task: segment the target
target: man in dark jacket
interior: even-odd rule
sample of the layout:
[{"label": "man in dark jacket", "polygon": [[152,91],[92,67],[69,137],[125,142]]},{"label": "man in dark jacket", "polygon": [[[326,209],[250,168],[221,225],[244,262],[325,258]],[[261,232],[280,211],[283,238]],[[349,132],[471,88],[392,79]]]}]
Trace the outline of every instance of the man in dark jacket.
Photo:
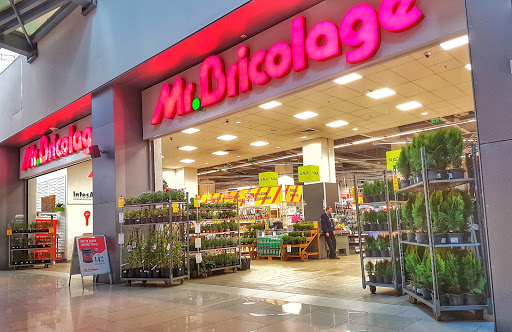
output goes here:
[{"label": "man in dark jacket", "polygon": [[329,259],[340,259],[336,255],[336,244],[335,231],[333,219],[331,214],[332,212],[332,207],[328,207],[325,211],[321,216],[321,225],[324,236],[325,234],[325,239],[329,247]]}]

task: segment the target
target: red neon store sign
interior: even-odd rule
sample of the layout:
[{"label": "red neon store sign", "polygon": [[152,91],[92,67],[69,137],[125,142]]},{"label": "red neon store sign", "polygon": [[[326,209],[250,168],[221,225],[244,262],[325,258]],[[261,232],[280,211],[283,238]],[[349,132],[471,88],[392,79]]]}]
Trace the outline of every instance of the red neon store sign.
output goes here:
[{"label": "red neon store sign", "polygon": [[[238,61],[230,65],[226,72],[223,61],[217,56],[209,56],[202,64],[200,70],[201,107],[206,107],[222,102],[226,96],[235,97],[252,89],[252,84],[259,85],[267,84],[272,78],[282,78],[289,74],[292,69],[297,72],[307,69],[309,60],[324,61],[342,55],[342,44],[349,46],[350,50],[346,51],[346,62],[354,64],[367,60],[374,56],[379,49],[381,41],[380,34],[381,27],[391,32],[403,32],[416,26],[425,16],[415,5],[416,0],[383,0],[377,12],[371,5],[363,4],[351,8],[343,17],[338,28],[333,22],[323,21],[316,24],[307,33],[305,17],[301,16],[291,21],[291,45],[283,41],[278,41],[267,50],[259,50],[249,59],[249,49],[242,44],[237,51]],[[152,125],[160,124],[164,117],[171,120],[177,115],[181,116],[193,111],[192,103],[196,88],[193,82],[186,84],[183,79],[177,78],[172,87],[168,84],[163,85],[152,120]]]},{"label": "red neon store sign", "polygon": [[92,129],[89,127],[84,128],[82,132],[76,130],[76,126],[69,126],[69,136],[65,136],[61,138],[56,134],[52,134],[52,140],[50,143],[46,134],[39,139],[39,149],[34,144],[26,148],[24,157],[21,168],[22,171],[41,165],[53,160],[81,151],[86,155],[90,154],[90,148],[92,145]]}]

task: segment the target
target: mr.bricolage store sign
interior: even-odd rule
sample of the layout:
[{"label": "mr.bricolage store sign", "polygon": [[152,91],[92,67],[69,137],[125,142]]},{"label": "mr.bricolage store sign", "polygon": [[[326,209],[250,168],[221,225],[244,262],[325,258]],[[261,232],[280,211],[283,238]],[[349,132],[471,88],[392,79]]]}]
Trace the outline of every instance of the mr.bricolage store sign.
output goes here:
[{"label": "mr.bricolage store sign", "polygon": [[[143,92],[143,122],[145,139],[164,134],[264,100],[339,73],[356,65],[374,58],[392,55],[441,36],[436,35],[444,26],[440,21],[430,22],[420,5],[427,2],[411,0],[369,0],[365,3],[354,5],[354,1],[326,1],[309,9],[298,16],[283,22],[248,40],[218,55],[211,55],[200,64]],[[434,8],[442,14],[443,1],[430,0],[425,7]]]},{"label": "mr.bricolage store sign", "polygon": [[48,135],[43,135],[36,141],[24,147],[20,151],[20,178],[26,178],[67,166],[74,163],[90,158],[90,148],[92,145],[91,117],[89,116],[55,132]]}]

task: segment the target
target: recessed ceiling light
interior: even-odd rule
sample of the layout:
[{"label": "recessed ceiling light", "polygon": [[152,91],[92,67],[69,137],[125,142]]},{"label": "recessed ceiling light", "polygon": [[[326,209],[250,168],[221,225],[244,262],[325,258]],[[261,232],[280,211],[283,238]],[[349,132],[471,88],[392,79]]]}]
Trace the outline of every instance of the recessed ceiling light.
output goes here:
[{"label": "recessed ceiling light", "polygon": [[362,78],[362,76],[356,73],[354,73],[346,75],[334,80],[334,82],[341,85],[357,80]]},{"label": "recessed ceiling light", "polygon": [[189,146],[182,146],[184,147],[179,147],[179,150],[188,151],[192,151],[197,149],[197,147]]},{"label": "recessed ceiling light", "polygon": [[276,107],[282,105],[282,103],[276,101],[272,101],[258,106],[260,107],[260,108],[268,110]]},{"label": "recessed ceiling light", "polygon": [[303,136],[302,139],[306,139],[307,137],[308,136]]},{"label": "recessed ceiling light", "polygon": [[365,94],[369,97],[375,99],[379,99],[387,97],[396,94],[396,92],[388,88],[384,88]]},{"label": "recessed ceiling light", "polygon": [[254,142],[249,145],[254,146],[260,147],[258,146],[264,146],[269,144],[268,142],[260,141],[256,141],[258,142]]},{"label": "recessed ceiling light", "polygon": [[216,138],[218,139],[228,141],[238,138],[237,136],[231,135],[223,135]]},{"label": "recessed ceiling light", "polygon": [[193,128],[189,128],[187,129],[182,131],[182,133],[190,134],[195,133],[200,131],[199,129]]},{"label": "recessed ceiling light", "polygon": [[196,161],[194,160],[188,159],[184,159],[179,161],[182,163],[192,163]]},{"label": "recessed ceiling light", "polygon": [[349,124],[348,122],[341,120],[333,122],[326,124],[326,126],[327,126],[335,128],[347,125]]},{"label": "recessed ceiling light", "polygon": [[404,111],[406,111],[418,108],[423,106],[422,104],[416,101],[413,101],[406,103],[396,106],[397,109]]},{"label": "recessed ceiling light", "polygon": [[421,115],[428,115],[428,112],[422,112]]},{"label": "recessed ceiling light", "polygon": [[206,162],[205,165],[208,165],[210,163]]},{"label": "recessed ceiling light", "polygon": [[461,37],[459,37],[440,44],[441,47],[445,50],[449,50],[463,45],[468,44],[469,40],[467,35]]},{"label": "recessed ceiling light", "polygon": [[243,122],[239,121],[236,121],[236,124],[241,124]]},{"label": "recessed ceiling light", "polygon": [[295,118],[303,119],[303,120],[311,118],[318,116],[318,114],[310,111],[308,111],[294,115]]},{"label": "recessed ceiling light", "polygon": [[276,149],[280,149],[280,147],[276,147]]},{"label": "recessed ceiling light", "polygon": [[226,155],[230,153],[229,152],[221,151],[217,151],[212,153],[214,155],[220,155],[218,156],[222,155]]},{"label": "recessed ceiling light", "polygon": [[240,158],[242,156],[237,156],[237,158]]},{"label": "recessed ceiling light", "polygon": [[465,64],[465,68],[470,71],[472,70],[472,68],[471,64],[467,64],[466,66]]},{"label": "recessed ceiling light", "polygon": [[358,131],[358,128],[353,128],[353,131]]}]

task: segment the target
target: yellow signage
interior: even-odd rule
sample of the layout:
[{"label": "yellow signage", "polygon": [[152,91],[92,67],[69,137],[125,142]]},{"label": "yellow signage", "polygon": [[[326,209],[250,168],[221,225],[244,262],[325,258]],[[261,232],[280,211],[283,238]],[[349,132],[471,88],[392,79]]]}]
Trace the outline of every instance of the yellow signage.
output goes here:
[{"label": "yellow signage", "polygon": [[199,206],[200,208],[201,200],[199,198],[194,198],[194,207],[198,208]]},{"label": "yellow signage", "polygon": [[177,213],[179,211],[178,204],[179,203],[172,203],[172,207],[173,213]]},{"label": "yellow signage", "polygon": [[319,168],[319,166],[311,165],[307,165],[309,166],[303,166],[298,168],[298,174],[299,182],[305,182],[303,183],[311,182],[315,182],[320,181]]},{"label": "yellow signage", "polygon": [[393,170],[393,166],[397,164],[400,153],[401,150],[393,150],[391,151],[387,151],[386,154],[387,170]]},{"label": "yellow signage", "polygon": [[125,204],[124,202],[124,198],[122,196],[118,198],[118,207],[120,208],[124,208]]},{"label": "yellow signage", "polygon": [[7,229],[7,235],[12,235],[12,229]]},{"label": "yellow signage", "polygon": [[259,173],[259,187],[267,187],[278,186],[278,173],[276,172],[265,172],[263,173]]},{"label": "yellow signage", "polygon": [[393,178],[393,187],[394,191],[401,189],[399,187],[399,185],[397,175],[394,175]]},{"label": "yellow signage", "polygon": [[302,186],[298,185],[287,185],[285,188],[285,201],[288,202],[302,202]]}]

